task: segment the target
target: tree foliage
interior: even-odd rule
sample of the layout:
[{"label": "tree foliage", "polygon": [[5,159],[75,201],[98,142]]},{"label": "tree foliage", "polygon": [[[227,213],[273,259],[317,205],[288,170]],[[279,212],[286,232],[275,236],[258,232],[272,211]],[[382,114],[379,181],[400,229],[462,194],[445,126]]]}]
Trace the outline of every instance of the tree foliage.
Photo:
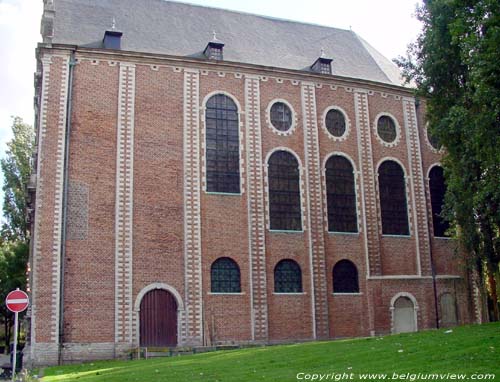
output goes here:
[{"label": "tree foliage", "polygon": [[417,84],[417,93],[425,99],[430,132],[445,148],[444,164],[447,186],[445,212],[461,242],[469,255],[470,263],[478,268],[484,279],[484,285],[491,298],[494,319],[498,319],[498,312],[500,276],[500,51],[500,2],[496,0],[424,0],[423,5],[417,9],[417,18],[423,23],[423,29],[416,42],[409,46],[407,58],[400,57],[396,60],[407,80]]},{"label": "tree foliage", "polygon": [[[5,301],[6,295],[15,288],[26,289],[27,283],[27,267],[29,252],[29,241],[26,204],[27,196],[27,186],[29,181],[31,170],[30,164],[34,148],[34,132],[31,126],[24,123],[20,117],[14,117],[12,125],[13,138],[7,144],[7,150],[4,157],[0,162],[4,180],[3,189],[4,193],[3,210],[4,223],[2,227],[0,238],[0,301]],[[13,314],[7,310],[5,304],[1,303],[0,315],[3,319],[6,337],[6,345],[9,345],[11,329],[13,324]]]},{"label": "tree foliage", "polygon": [[34,133],[33,128],[29,125],[24,123],[20,117],[14,117],[12,127],[13,139],[6,144],[8,148],[6,152],[5,158],[1,159],[0,163],[4,179],[3,189],[4,193],[3,210],[4,217],[7,221],[2,228],[2,237],[12,240],[18,240],[25,241],[28,237],[28,231],[26,215],[26,190],[29,180],[31,171],[30,162],[33,153],[34,145]]}]

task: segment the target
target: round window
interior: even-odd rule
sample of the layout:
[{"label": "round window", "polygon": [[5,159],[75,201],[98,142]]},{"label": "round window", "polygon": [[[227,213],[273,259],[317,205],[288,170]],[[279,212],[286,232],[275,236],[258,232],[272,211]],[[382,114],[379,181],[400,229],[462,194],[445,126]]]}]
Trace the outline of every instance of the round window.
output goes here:
[{"label": "round window", "polygon": [[377,132],[380,138],[385,142],[390,143],[394,142],[397,137],[397,133],[395,123],[391,117],[387,116],[382,116],[378,119],[377,126]]},{"label": "round window", "polygon": [[335,109],[330,109],[326,115],[325,122],[326,127],[328,131],[331,135],[335,137],[339,137],[343,136],[346,130],[346,122],[343,113]]},{"label": "round window", "polygon": [[427,133],[427,137],[428,141],[432,147],[436,150],[440,150],[441,146],[438,139],[434,136],[432,134],[428,126],[426,126]]},{"label": "round window", "polygon": [[272,105],[270,112],[270,117],[273,127],[280,131],[284,132],[289,130],[292,125],[292,112],[286,104],[282,102],[277,102]]}]

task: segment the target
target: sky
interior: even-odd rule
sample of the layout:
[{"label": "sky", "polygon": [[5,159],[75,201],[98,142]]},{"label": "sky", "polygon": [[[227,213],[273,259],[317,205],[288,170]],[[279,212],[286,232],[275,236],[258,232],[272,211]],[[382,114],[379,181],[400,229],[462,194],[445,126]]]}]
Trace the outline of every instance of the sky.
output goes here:
[{"label": "sky", "polygon": [[[185,2],[305,22],[345,29],[352,29],[390,60],[405,53],[407,45],[415,39],[420,29],[420,24],[414,17],[416,5],[422,0],[254,0],[191,0]],[[11,116],[20,116],[28,123],[33,124],[33,99],[34,95],[33,76],[36,69],[35,50],[37,42],[41,41],[40,32],[40,21],[44,0],[0,0],[0,158],[4,155],[7,141],[11,139]],[[57,0],[54,0],[56,9],[57,16]]]}]

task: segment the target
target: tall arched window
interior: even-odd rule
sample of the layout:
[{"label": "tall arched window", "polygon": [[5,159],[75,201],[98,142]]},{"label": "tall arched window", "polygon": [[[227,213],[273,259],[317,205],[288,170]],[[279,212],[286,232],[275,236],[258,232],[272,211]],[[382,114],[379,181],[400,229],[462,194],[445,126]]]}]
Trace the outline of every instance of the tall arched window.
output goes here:
[{"label": "tall arched window", "polygon": [[357,232],[357,219],[356,202],[355,185],[353,168],[349,160],[341,156],[336,155],[329,158],[326,163],[325,170],[328,217],[328,230],[334,232]]},{"label": "tall arched window", "polygon": [[446,186],[444,178],[444,173],[442,168],[438,166],[434,166],[429,173],[429,185],[432,211],[432,215],[434,231],[434,236],[439,237],[443,237],[447,236],[446,233],[449,227],[449,223],[441,217],[442,208],[446,191]]},{"label": "tall arched window", "polygon": [[300,184],[300,177],[298,161],[292,154],[286,151],[277,151],[272,154],[268,161],[269,199],[270,228],[276,230],[302,230],[301,215]]},{"label": "tall arched window", "polygon": [[301,270],[299,265],[293,260],[286,259],[281,261],[275,266],[274,273],[274,291],[277,293],[302,293],[302,285]]},{"label": "tall arched window", "polygon": [[337,262],[333,268],[332,277],[333,275],[333,293],[359,293],[359,289],[358,274],[356,266],[352,262],[348,260],[341,260]]},{"label": "tall arched window", "polygon": [[409,235],[405,178],[403,170],[399,164],[394,161],[388,160],[380,165],[378,172],[380,203],[382,223],[382,230],[383,234],[401,235]]},{"label": "tall arched window", "polygon": [[230,258],[226,257],[221,257],[212,263],[211,268],[211,293],[241,293],[240,278],[240,271],[236,262]]},{"label": "tall arched window", "polygon": [[233,100],[227,96],[222,94],[218,94],[211,97],[206,104],[206,116],[205,120],[206,132],[206,165],[207,187],[207,192],[236,193],[240,192],[239,140],[238,111],[237,107]]}]

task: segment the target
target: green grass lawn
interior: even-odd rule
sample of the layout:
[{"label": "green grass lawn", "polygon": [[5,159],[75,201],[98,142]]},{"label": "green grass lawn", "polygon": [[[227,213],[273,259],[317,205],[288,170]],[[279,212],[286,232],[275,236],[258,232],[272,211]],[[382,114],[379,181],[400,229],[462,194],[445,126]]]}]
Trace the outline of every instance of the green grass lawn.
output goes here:
[{"label": "green grass lawn", "polygon": [[[361,380],[360,373],[387,373],[386,379],[394,381],[393,372],[399,375],[409,373],[404,381],[424,380],[413,374],[424,373],[465,373],[468,380],[500,381],[500,323],[453,328],[450,334],[445,329],[382,337],[251,348],[239,350],[214,352],[187,356],[130,361],[106,361],[44,369],[44,382],[63,381],[96,382],[168,381],[185,382],[204,381],[224,382],[231,381],[312,381],[313,375],[299,374],[304,373],[325,374],[322,381]],[[439,381],[453,380],[451,376],[432,377]],[[495,378],[478,375],[478,373],[496,374]],[[380,376],[366,380],[379,381],[384,377]]]}]

